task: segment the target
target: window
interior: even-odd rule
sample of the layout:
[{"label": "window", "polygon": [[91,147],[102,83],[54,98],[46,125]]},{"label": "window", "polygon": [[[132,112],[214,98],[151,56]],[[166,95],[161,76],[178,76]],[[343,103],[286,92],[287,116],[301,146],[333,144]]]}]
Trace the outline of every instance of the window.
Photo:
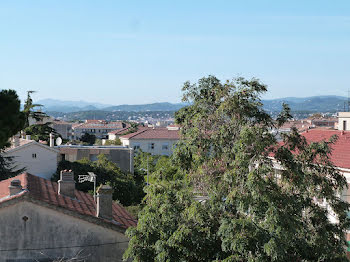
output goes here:
[{"label": "window", "polygon": [[343,124],[343,130],[346,130],[346,121],[344,119]]},{"label": "window", "polygon": [[135,143],[133,147],[134,149],[135,150],[141,149],[140,148],[140,144],[139,143]]},{"label": "window", "polygon": [[32,156],[33,159],[36,159],[37,157],[36,153],[33,153]]},{"label": "window", "polygon": [[153,143],[149,143],[148,145],[148,149],[151,150],[153,150],[155,148],[155,144]]},{"label": "window", "polygon": [[162,150],[168,150],[169,148],[169,143],[167,142],[165,143],[163,143],[162,146]]}]

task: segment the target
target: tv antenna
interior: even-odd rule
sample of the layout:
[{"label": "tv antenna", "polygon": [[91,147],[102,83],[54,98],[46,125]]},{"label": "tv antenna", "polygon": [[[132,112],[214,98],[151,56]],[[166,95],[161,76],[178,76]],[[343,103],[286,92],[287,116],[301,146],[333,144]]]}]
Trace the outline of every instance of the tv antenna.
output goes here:
[{"label": "tv antenna", "polygon": [[95,203],[96,201],[96,175],[92,172],[88,172],[87,171],[88,175],[79,175],[78,178],[78,182],[81,183],[88,181],[89,182],[93,182],[94,184],[94,193],[93,195]]}]

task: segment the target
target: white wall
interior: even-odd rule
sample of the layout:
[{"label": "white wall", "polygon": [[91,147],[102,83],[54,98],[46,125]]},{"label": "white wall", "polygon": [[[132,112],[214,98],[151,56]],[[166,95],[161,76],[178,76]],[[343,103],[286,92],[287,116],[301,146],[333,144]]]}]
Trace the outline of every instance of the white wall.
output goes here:
[{"label": "white wall", "polygon": [[[0,249],[9,249],[14,251],[0,253],[0,262],[12,259],[19,261],[36,261],[47,258],[73,258],[78,252],[80,259],[85,258],[85,261],[98,261],[102,262],[117,261],[122,261],[122,255],[127,246],[128,240],[124,234],[65,214],[45,207],[28,202],[23,201],[12,206],[0,209],[0,238],[7,241],[0,241]],[[105,243],[115,243],[117,244],[99,245]],[[22,250],[24,249],[35,249],[33,250]],[[24,216],[28,220],[23,220]]]},{"label": "white wall", "polygon": [[[338,112],[338,130],[343,130],[347,131],[345,130],[350,130],[350,112]],[[343,121],[346,121],[346,125],[345,129],[343,127]]]},{"label": "white wall", "polygon": [[[122,142],[123,146],[128,146],[129,148],[133,148],[136,150],[138,150],[134,147],[138,146],[143,152],[147,152],[152,154],[155,155],[170,155],[172,154],[172,150],[174,145],[178,140],[174,140],[164,139],[163,140],[157,139],[139,139],[141,140],[133,139],[129,140],[125,139],[122,139]],[[167,144],[166,143],[168,144],[168,148],[167,150],[162,148],[163,144]],[[150,149],[149,146],[150,143],[154,143],[154,149]]]},{"label": "white wall", "polygon": [[[21,168],[25,167],[28,173],[42,177],[46,179],[51,179],[52,174],[56,172],[57,166],[58,153],[55,152],[48,148],[48,150],[42,146],[32,143],[16,150],[15,151],[5,152],[5,156],[13,156],[14,166],[17,166],[17,168]],[[32,154],[36,154],[36,158],[33,158]]]}]

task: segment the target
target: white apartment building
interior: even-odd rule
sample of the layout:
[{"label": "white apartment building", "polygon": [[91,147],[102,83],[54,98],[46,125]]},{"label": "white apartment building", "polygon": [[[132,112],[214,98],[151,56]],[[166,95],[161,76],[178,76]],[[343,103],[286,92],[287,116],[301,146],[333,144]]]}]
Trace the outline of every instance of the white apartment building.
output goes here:
[{"label": "white apartment building", "polygon": [[120,137],[123,146],[126,146],[135,150],[141,149],[143,152],[147,152],[156,155],[171,155],[172,153],[173,146],[178,142],[179,138],[179,127],[174,126],[170,126],[166,128],[148,128],[150,127],[141,128],[136,132],[125,135]]}]

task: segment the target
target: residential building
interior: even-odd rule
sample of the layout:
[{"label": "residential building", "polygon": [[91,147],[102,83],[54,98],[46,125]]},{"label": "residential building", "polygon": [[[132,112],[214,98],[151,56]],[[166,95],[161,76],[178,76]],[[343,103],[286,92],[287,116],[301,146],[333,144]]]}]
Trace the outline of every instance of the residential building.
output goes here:
[{"label": "residential building", "polygon": [[126,146],[135,150],[141,149],[143,152],[147,152],[156,155],[172,155],[172,150],[175,145],[179,139],[179,127],[172,126],[165,128],[148,128],[150,127],[141,128],[136,132],[121,136],[120,139],[123,146]]},{"label": "residential building", "polygon": [[125,127],[127,128],[123,128],[118,130],[114,130],[108,133],[108,140],[110,140],[114,141],[120,137],[120,136],[124,135],[129,131],[129,127]]},{"label": "residential building", "polygon": [[295,128],[299,131],[297,132],[302,132],[315,127],[309,120],[291,120],[293,121],[289,121],[283,124],[281,127],[272,129],[271,132],[275,135],[277,140],[281,140],[282,139],[281,136],[282,133],[290,133],[293,127],[294,128]]},{"label": "residential building", "polygon": [[79,139],[86,133],[93,135],[95,135],[96,138],[101,139],[107,139],[108,137],[108,133],[114,130],[119,130],[128,126],[124,123],[119,121],[117,122],[108,122],[104,120],[86,120],[85,123],[82,123],[78,125],[75,125],[72,127],[73,131],[73,139]]},{"label": "residential building", "polygon": [[18,138],[20,137],[15,136],[12,142],[12,146],[4,151],[4,156],[13,157],[13,166],[18,169],[25,168],[27,172],[32,174],[46,179],[50,179],[52,175],[56,172],[59,154],[59,150],[35,141],[30,139],[30,136],[26,136],[26,139]]},{"label": "residential building", "polygon": [[96,202],[92,195],[76,190],[72,171],[61,171],[61,178],[58,183],[26,173],[17,176],[0,182],[0,239],[5,240],[0,242],[0,261],[67,261],[72,258],[76,261],[97,261],[101,262],[122,261],[122,256],[128,244],[128,239],[125,235],[125,231],[128,227],[136,225],[137,221],[120,205],[112,200],[113,189],[108,186],[99,187]]},{"label": "residential building", "polygon": [[127,172],[133,173],[134,171],[133,153],[133,149],[121,146],[93,146],[71,145],[60,145],[55,147],[59,152],[60,155],[59,160],[64,160],[72,162],[86,158],[92,161],[96,161],[98,155],[102,154],[106,155],[108,159],[116,164],[122,171]]},{"label": "residential building", "polygon": [[338,112],[338,130],[350,131],[350,112]]},{"label": "residential building", "polygon": [[60,134],[63,139],[72,139],[72,123],[70,123],[68,122],[55,120],[55,121],[52,122],[51,127],[56,130],[57,133]]},{"label": "residential building", "polygon": [[336,118],[315,118],[310,120],[310,123],[316,127],[324,127],[335,128],[335,126],[338,121]]}]

